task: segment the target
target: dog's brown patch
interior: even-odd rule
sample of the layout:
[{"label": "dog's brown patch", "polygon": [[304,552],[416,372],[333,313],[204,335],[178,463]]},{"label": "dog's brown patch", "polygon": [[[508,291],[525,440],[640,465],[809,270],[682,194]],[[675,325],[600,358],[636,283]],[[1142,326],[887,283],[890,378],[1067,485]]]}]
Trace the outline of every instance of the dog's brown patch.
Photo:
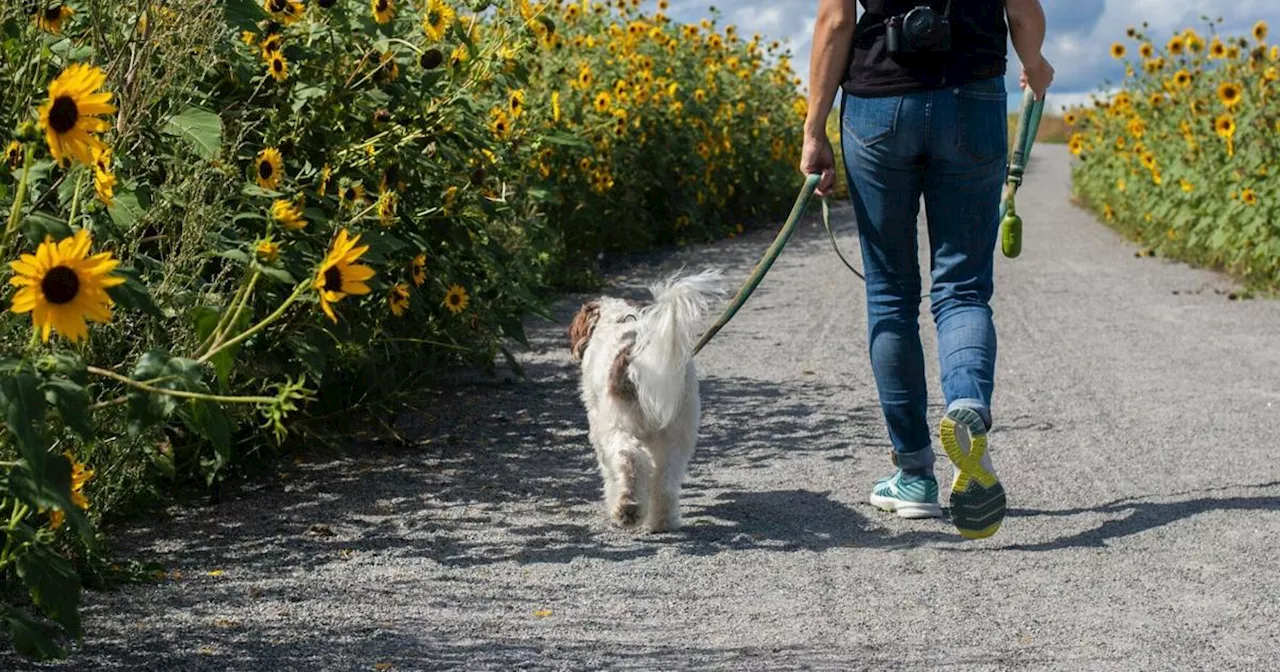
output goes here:
[{"label": "dog's brown patch", "polygon": [[568,334],[571,344],[571,355],[576,360],[581,360],[599,317],[600,307],[598,301],[592,300],[582,305],[572,321],[568,329]]},{"label": "dog's brown patch", "polygon": [[609,392],[614,396],[624,400],[634,400],[638,392],[627,374],[632,350],[632,344],[628,344],[620,350],[614,360],[610,370],[609,383]]}]

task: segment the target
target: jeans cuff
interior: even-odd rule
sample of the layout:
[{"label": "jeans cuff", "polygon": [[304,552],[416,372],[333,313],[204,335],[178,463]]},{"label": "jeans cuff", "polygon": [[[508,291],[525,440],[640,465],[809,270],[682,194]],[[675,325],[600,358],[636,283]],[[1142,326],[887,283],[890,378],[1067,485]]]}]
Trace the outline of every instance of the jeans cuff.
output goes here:
[{"label": "jeans cuff", "polygon": [[906,453],[894,451],[892,454],[893,463],[900,469],[906,470],[913,469],[932,468],[935,463],[935,454],[931,445],[922,449]]},{"label": "jeans cuff", "polygon": [[953,410],[959,408],[965,408],[973,410],[977,412],[983,421],[987,429],[990,430],[992,425],[992,420],[989,408],[980,399],[966,398],[961,398],[955,400],[948,405],[947,412],[949,413]]}]

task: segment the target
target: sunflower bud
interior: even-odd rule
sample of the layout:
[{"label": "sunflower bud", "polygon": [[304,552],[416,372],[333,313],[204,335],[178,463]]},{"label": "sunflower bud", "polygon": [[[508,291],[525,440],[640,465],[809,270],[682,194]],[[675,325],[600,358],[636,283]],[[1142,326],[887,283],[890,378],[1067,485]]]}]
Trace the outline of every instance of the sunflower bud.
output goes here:
[{"label": "sunflower bud", "polygon": [[25,121],[16,128],[16,138],[21,141],[26,142],[31,142],[39,140],[39,133],[36,123],[32,121]]}]

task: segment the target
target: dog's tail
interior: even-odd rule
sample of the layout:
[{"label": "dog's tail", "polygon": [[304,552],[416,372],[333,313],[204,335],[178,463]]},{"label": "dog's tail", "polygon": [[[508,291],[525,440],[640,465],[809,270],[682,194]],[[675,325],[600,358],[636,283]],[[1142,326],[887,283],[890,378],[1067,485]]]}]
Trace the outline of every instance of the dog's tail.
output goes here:
[{"label": "dog's tail", "polygon": [[637,398],[644,415],[662,429],[671,423],[681,406],[688,362],[698,333],[698,323],[710,306],[712,298],[723,294],[720,269],[711,269],[691,276],[674,276],[648,287],[656,301],[641,311],[628,374],[636,388]]}]

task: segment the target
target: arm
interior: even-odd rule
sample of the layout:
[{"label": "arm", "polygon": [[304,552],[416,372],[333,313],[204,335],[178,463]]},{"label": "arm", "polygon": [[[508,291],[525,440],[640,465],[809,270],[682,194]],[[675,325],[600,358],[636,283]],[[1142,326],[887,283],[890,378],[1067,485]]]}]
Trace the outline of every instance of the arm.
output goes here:
[{"label": "arm", "polygon": [[802,152],[801,170],[806,173],[821,173],[822,177],[816,190],[817,195],[825,195],[835,182],[834,157],[826,129],[826,122],[832,107],[836,90],[844,76],[856,25],[856,0],[820,0],[814,31],[810,61],[808,113],[804,123],[804,148]]},{"label": "arm", "polygon": [[1013,46],[1023,66],[1021,81],[1023,87],[1030,86],[1038,99],[1042,99],[1053,78],[1054,70],[1041,54],[1046,33],[1046,22],[1044,12],[1039,0],[1006,0],[1006,14]]}]

